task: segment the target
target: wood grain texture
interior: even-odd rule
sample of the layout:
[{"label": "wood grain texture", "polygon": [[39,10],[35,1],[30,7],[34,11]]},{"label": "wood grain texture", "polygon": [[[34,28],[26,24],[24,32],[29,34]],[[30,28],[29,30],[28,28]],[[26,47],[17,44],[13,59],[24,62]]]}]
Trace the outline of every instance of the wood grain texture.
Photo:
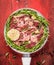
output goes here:
[{"label": "wood grain texture", "polygon": [[[46,47],[41,48],[43,49],[38,52],[31,55],[32,56],[31,65],[38,65],[35,63],[41,61],[41,63],[44,59],[45,61],[46,62],[42,65],[54,65],[54,0],[27,0],[27,7],[35,9],[41,12],[49,21],[50,35],[48,40],[45,46]],[[18,53],[17,53],[12,50],[7,46],[5,41],[4,38],[4,32],[3,34],[4,30],[4,26],[7,19],[10,14],[14,11],[21,8],[24,8],[25,6],[24,0],[20,0],[20,2],[16,0],[0,0],[0,65],[22,65],[22,63],[21,59],[22,55]],[[8,51],[9,53],[8,57],[5,56],[5,55]],[[41,52],[45,53],[42,55]],[[16,58],[12,58],[15,56],[16,56]]]}]

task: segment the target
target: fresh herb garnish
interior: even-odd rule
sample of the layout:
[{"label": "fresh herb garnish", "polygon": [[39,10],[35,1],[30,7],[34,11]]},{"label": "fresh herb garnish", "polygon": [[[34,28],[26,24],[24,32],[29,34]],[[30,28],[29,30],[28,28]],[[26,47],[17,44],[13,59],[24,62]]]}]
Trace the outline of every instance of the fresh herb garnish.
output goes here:
[{"label": "fresh herb garnish", "polygon": [[33,32],[32,35],[35,35],[35,32]]},{"label": "fresh herb garnish", "polygon": [[24,41],[22,45],[21,46],[23,45],[24,46],[30,43],[28,42],[30,41]]}]

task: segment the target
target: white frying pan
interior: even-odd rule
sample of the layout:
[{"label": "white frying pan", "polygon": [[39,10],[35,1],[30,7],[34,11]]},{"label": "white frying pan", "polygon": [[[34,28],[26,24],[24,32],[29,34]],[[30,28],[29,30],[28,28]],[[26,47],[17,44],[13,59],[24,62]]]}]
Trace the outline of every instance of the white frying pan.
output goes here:
[{"label": "white frying pan", "polygon": [[[23,55],[22,60],[23,65],[30,65],[31,59],[30,54],[34,53],[38,51],[43,47],[44,47],[44,46],[46,43],[48,39],[48,36],[40,48],[33,52],[22,52],[15,49],[10,46],[9,47],[13,50],[18,53],[21,53]],[[36,10],[30,8],[26,8],[26,9],[30,9],[36,11],[38,15],[42,16],[43,18],[42,14],[39,14],[41,13]],[[5,32],[6,26],[5,28],[4,26],[4,35],[6,41]],[[14,13],[13,11],[12,15]],[[24,9],[24,8],[23,7],[23,9]],[[21,10],[21,9],[20,8],[20,10]],[[18,10],[17,9],[17,11],[18,11]],[[16,11],[15,10],[15,12],[16,12]],[[49,28],[48,29],[49,31]]]}]

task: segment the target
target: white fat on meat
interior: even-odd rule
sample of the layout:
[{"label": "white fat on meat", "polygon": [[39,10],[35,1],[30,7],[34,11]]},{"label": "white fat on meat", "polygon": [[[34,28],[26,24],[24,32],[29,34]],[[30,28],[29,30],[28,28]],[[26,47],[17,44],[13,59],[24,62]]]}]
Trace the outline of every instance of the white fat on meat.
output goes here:
[{"label": "white fat on meat", "polygon": [[18,27],[23,27],[24,26],[24,22],[23,21],[19,21],[18,23]]},{"label": "white fat on meat", "polygon": [[13,21],[19,22],[18,21],[20,20],[15,16],[13,16]]},{"label": "white fat on meat", "polygon": [[32,35],[31,37],[31,41],[34,42],[38,43],[37,42],[37,36],[36,35]]},{"label": "white fat on meat", "polygon": [[33,24],[34,23],[30,21],[29,24],[29,26],[32,26]]},{"label": "white fat on meat", "polygon": [[26,17],[24,17],[25,22],[26,21],[30,19],[27,15]]},{"label": "white fat on meat", "polygon": [[19,41],[29,41],[31,35],[28,35],[24,32],[20,33],[23,35],[22,38],[19,39]]},{"label": "white fat on meat", "polygon": [[23,41],[28,41],[30,37],[30,36],[26,34],[24,35],[23,36]]}]

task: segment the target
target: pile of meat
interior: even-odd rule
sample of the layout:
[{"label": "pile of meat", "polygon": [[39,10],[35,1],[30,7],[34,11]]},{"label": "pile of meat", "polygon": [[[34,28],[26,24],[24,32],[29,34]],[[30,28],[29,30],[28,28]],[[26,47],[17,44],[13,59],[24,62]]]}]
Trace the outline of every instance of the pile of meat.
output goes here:
[{"label": "pile of meat", "polygon": [[19,39],[15,40],[17,41],[13,41],[16,45],[20,46],[21,45],[25,45],[23,43],[26,41],[29,43],[24,46],[27,48],[31,48],[35,46],[38,42],[38,40],[39,42],[41,38],[43,35],[43,30],[44,32],[43,28],[44,30],[43,26],[39,27],[40,23],[39,21],[34,19],[31,15],[21,14],[17,16],[13,16],[10,24],[10,29],[15,28],[13,29],[17,29],[20,33],[20,35]]}]

